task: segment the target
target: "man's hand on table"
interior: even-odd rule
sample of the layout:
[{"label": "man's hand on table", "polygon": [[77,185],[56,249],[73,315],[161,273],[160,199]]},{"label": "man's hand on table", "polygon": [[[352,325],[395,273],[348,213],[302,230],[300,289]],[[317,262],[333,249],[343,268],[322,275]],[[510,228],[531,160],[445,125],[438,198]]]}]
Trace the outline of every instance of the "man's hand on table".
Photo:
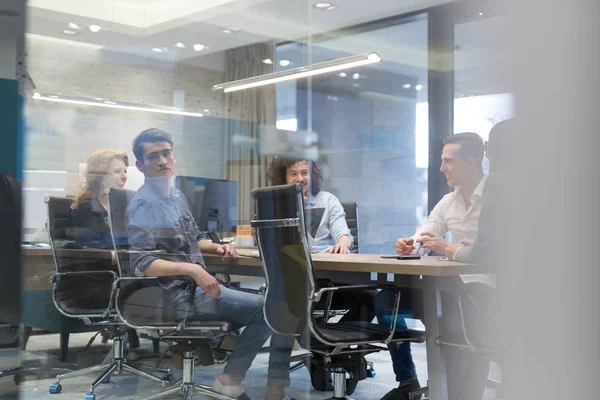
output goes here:
[{"label": "man's hand on table", "polygon": [[421,236],[422,247],[429,250],[434,252],[440,255],[445,254],[446,249],[449,244],[445,239],[436,233],[432,232],[423,232],[419,235]]},{"label": "man's hand on table", "polygon": [[335,245],[330,248],[329,251],[330,253],[334,253],[349,254],[352,245],[352,241],[350,237],[345,235],[340,238]]},{"label": "man's hand on table", "polygon": [[415,249],[414,243],[414,239],[412,238],[400,238],[397,240],[396,247],[396,253],[401,256],[404,255],[408,255],[412,253]]},{"label": "man's hand on table", "polygon": [[237,259],[237,253],[236,248],[229,244],[224,244],[217,248],[217,254],[223,256],[221,260],[225,262],[230,261]]},{"label": "man's hand on table", "polygon": [[451,244],[447,245],[444,255],[450,260],[454,261],[455,256],[459,249],[466,246],[470,246],[474,243],[473,242],[472,240],[463,239],[465,240],[461,240],[459,243]]}]

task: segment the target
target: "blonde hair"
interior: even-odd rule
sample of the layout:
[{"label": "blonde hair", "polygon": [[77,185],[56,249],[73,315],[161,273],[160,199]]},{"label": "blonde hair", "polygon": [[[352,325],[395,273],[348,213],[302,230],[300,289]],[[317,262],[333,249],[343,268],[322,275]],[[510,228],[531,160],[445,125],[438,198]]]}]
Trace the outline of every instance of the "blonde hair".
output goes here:
[{"label": "blonde hair", "polygon": [[118,152],[110,150],[97,150],[90,155],[87,161],[86,176],[86,182],[83,186],[82,190],[73,203],[72,208],[76,209],[82,200],[99,197],[103,188],[103,182],[104,176],[108,174],[110,166],[111,160],[122,160],[126,166],[129,166],[128,155],[124,152]]}]

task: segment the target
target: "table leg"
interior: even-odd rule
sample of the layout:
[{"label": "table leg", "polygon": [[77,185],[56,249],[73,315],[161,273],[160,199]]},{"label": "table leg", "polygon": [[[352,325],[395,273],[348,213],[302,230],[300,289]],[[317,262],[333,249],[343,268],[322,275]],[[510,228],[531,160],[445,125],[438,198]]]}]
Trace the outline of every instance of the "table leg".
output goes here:
[{"label": "table leg", "polygon": [[424,323],[426,327],[426,342],[427,358],[429,397],[436,400],[448,400],[448,394],[446,370],[445,359],[440,347],[434,342],[441,334],[442,330],[441,326],[442,322],[442,306],[440,284],[439,278],[433,277],[423,277],[424,283]]},{"label": "table leg", "polygon": [[61,332],[60,335],[60,359],[59,357],[60,362],[65,362],[67,361],[68,353],[68,349],[69,339],[70,333],[66,332]]}]

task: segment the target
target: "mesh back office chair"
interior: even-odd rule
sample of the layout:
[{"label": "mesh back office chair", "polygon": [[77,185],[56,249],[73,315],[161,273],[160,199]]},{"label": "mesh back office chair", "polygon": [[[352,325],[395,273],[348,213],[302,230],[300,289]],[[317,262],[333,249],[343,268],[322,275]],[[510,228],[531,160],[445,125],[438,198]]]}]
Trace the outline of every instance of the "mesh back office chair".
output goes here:
[{"label": "mesh back office chair", "polygon": [[349,229],[351,233],[354,238],[354,243],[351,249],[352,253],[359,253],[358,218],[358,202],[342,202],[341,204],[346,214],[346,222]]},{"label": "mesh back office chair", "polygon": [[[338,290],[363,290],[394,286],[385,284],[316,288],[314,272],[305,230],[302,188],[301,184],[294,184],[252,190],[255,210],[255,219],[251,224],[256,229],[259,247],[267,282],[267,287],[264,312],[266,320],[272,330],[281,334],[300,336],[303,347],[323,355],[328,365],[334,372],[334,390],[333,399],[344,399],[353,392],[358,379],[353,379],[363,355],[387,349],[384,345],[395,342],[408,341],[422,342],[425,338],[422,332],[407,330],[395,332],[395,317],[389,327],[360,321],[335,323],[317,322],[312,313],[313,305],[319,301],[322,296],[331,296]],[[400,295],[397,291],[396,304],[394,310],[396,317]],[[348,387],[346,380],[347,371],[351,376]]]},{"label": "mesh back office chair", "polygon": [[90,385],[90,391],[85,396],[85,400],[95,400],[94,390],[101,383],[108,383],[112,374],[126,371],[166,386],[168,381],[155,377],[128,364],[124,357],[124,343],[126,327],[119,319],[113,307],[114,297],[113,286],[118,277],[118,271],[102,269],[103,264],[98,264],[99,260],[111,259],[111,251],[106,249],[85,248],[78,243],[78,228],[74,225],[71,207],[72,199],[47,197],[48,231],[56,270],[52,278],[54,303],[59,312],[68,317],[81,319],[88,325],[97,327],[111,334],[113,341],[113,358],[110,363],[102,364],[56,376],[56,383],[50,385],[49,392],[56,394],[63,390],[60,382],[64,379],[102,371],[101,375]]},{"label": "mesh back office chair", "polygon": [[[212,387],[196,384],[194,380],[194,358],[193,353],[196,348],[209,349],[212,341],[218,337],[235,331],[241,327],[228,321],[208,320],[188,320],[186,311],[183,317],[167,310],[164,306],[166,293],[156,277],[140,277],[135,275],[130,266],[129,258],[133,251],[127,247],[127,222],[126,209],[133,196],[133,192],[120,189],[106,190],[109,210],[109,224],[113,238],[114,248],[118,255],[118,265],[124,275],[116,282],[116,310],[120,317],[128,326],[138,329],[157,330],[162,340],[172,340],[183,354],[183,378],[179,384],[140,398],[138,400],[156,399],[178,394],[186,400],[190,399],[197,393],[217,399],[232,399],[212,391]],[[202,364],[207,365],[214,363],[211,351],[203,351]],[[190,277],[171,277],[187,281],[195,293],[195,283]],[[157,256],[170,257],[167,252],[156,252]],[[187,306],[191,306],[191,301]]]}]

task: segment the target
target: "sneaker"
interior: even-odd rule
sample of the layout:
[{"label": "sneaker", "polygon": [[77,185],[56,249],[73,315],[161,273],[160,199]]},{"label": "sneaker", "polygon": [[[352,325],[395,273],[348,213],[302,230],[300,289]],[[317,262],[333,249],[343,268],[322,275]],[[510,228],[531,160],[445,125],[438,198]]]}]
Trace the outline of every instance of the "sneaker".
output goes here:
[{"label": "sneaker", "polygon": [[[419,383],[417,379],[413,379],[413,380],[402,383],[399,387],[392,390],[380,399],[382,400],[411,400],[409,394],[418,390],[421,388]],[[421,396],[418,396],[412,400],[416,400],[421,399]]]}]

